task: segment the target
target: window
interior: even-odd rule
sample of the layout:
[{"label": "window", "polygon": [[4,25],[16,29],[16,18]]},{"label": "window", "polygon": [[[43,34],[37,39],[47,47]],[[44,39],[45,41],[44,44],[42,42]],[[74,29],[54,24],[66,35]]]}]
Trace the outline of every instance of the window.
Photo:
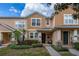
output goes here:
[{"label": "window", "polygon": [[16,21],[16,28],[17,28],[21,29],[25,27],[25,22],[21,21]]},{"label": "window", "polygon": [[64,14],[64,24],[78,24],[78,21],[74,19],[73,18],[72,14]]},{"label": "window", "polygon": [[30,32],[30,38],[34,39],[38,37],[38,33],[36,32]]},{"label": "window", "polygon": [[38,18],[32,18],[32,26],[40,26],[40,19]]},{"label": "window", "polygon": [[30,32],[30,38],[33,38],[34,37],[32,32],[31,34]]},{"label": "window", "polygon": [[47,25],[50,25],[50,19],[47,19],[46,22]]}]

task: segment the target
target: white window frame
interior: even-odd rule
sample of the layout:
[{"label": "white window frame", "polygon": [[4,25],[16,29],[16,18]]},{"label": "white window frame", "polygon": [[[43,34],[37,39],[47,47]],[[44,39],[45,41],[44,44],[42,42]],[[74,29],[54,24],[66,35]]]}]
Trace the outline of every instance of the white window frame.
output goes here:
[{"label": "white window frame", "polygon": [[[31,18],[31,26],[33,27],[40,27],[41,25],[41,18]],[[32,25],[32,19],[39,19],[40,21],[40,25],[38,26],[37,25],[35,26]]]},{"label": "white window frame", "polygon": [[[65,25],[74,25],[74,24],[78,24],[78,19],[76,20],[74,19],[71,20],[72,21],[72,23],[69,22],[70,20],[69,19],[65,19],[65,15],[72,15],[72,14],[64,14],[63,18],[64,17],[64,23]],[[76,23],[74,21],[76,21]],[[66,21],[67,21],[67,24]],[[68,17],[70,17],[68,16]],[[68,20],[68,21],[67,20]]]},{"label": "white window frame", "polygon": [[17,25],[16,27],[17,22],[23,22],[24,24],[23,30],[24,29],[26,29],[26,22],[24,21],[15,21],[15,28],[19,29],[18,28]]},{"label": "white window frame", "polygon": [[[39,33],[37,32],[29,32],[29,37],[30,39],[34,39],[39,38],[37,37],[39,36],[35,37],[35,33]],[[30,33],[33,33],[33,38],[30,37]]]},{"label": "white window frame", "polygon": [[[46,19],[46,25],[49,26],[50,26],[50,20],[51,19]],[[47,22],[49,20],[48,24],[49,23],[48,25]]]}]

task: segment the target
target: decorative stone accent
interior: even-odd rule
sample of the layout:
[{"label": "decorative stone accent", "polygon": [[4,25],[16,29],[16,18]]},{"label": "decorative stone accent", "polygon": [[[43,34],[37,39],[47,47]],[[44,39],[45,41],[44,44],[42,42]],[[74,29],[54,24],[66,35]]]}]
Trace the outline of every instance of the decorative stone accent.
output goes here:
[{"label": "decorative stone accent", "polygon": [[74,30],[72,39],[73,41],[73,43],[78,42],[78,38],[77,35],[78,37],[77,30]]}]

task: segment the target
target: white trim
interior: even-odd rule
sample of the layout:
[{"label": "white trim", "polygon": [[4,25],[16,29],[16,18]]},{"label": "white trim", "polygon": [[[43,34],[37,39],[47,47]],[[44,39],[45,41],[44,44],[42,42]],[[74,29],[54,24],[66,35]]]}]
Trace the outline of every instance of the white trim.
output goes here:
[{"label": "white trim", "polygon": [[[50,19],[46,19],[46,25],[49,26],[52,24],[50,22],[51,22]],[[47,22],[48,20],[49,22],[49,24],[47,24]]]},{"label": "white trim", "polygon": [[[40,27],[41,25],[41,18],[31,18],[31,26],[34,27]],[[40,26],[32,26],[32,19],[39,19],[40,21]]]},{"label": "white trim", "polygon": [[27,27],[26,21],[22,20],[18,21],[20,20],[16,21],[15,22],[15,28],[19,29],[16,27],[16,22],[23,22],[24,24],[24,29],[28,28]]},{"label": "white trim", "polygon": [[[64,14],[64,17],[63,15],[64,22],[62,22],[66,25],[77,25],[78,23],[78,19],[76,20],[73,19],[72,22],[74,23],[69,23],[69,19],[67,24],[65,21],[65,15],[73,15],[71,14]],[[75,20],[76,22],[77,23],[74,22]]]},{"label": "white trim", "polygon": [[[32,39],[37,39],[35,37],[35,33],[39,33],[35,31],[31,31],[33,32],[29,32],[29,38]],[[33,38],[30,37],[30,33],[33,33]],[[37,38],[38,38],[38,37],[37,36]]]}]

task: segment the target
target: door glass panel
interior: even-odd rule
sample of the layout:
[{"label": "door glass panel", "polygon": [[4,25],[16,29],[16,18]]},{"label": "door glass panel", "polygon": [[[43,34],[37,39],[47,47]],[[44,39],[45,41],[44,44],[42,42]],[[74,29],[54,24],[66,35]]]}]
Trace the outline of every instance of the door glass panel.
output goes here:
[{"label": "door glass panel", "polygon": [[68,45],[68,31],[64,31],[63,34],[63,43],[64,45]]}]

